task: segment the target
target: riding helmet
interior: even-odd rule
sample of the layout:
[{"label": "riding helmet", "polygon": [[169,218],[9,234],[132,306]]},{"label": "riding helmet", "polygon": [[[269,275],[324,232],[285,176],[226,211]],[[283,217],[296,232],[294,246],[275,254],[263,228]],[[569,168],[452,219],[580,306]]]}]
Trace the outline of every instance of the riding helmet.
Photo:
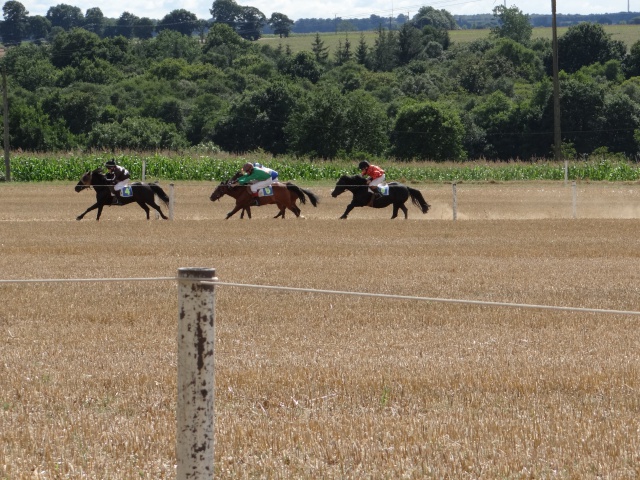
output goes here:
[{"label": "riding helmet", "polygon": [[358,167],[360,170],[364,170],[368,168],[369,168],[370,165],[369,162],[365,161],[361,161],[358,166]]},{"label": "riding helmet", "polygon": [[106,167],[116,167],[116,163],[115,160],[112,159],[108,161],[105,164]]},{"label": "riding helmet", "polygon": [[248,173],[250,173],[253,169],[254,168],[252,163],[245,163],[242,168],[242,170]]}]

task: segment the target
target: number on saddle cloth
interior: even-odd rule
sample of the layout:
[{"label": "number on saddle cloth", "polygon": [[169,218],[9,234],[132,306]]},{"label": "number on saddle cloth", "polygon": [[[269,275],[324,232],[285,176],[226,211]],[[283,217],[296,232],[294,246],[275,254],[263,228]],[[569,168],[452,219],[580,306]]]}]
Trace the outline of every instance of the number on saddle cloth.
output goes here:
[{"label": "number on saddle cloth", "polygon": [[133,194],[132,187],[129,185],[127,185],[121,189],[120,193],[121,197],[126,198],[131,197]]},{"label": "number on saddle cloth", "polygon": [[274,194],[273,188],[270,186],[259,189],[258,190],[258,196],[261,197],[273,196]]},{"label": "number on saddle cloth", "polygon": [[381,196],[389,195],[389,192],[390,188],[388,184],[382,184],[377,186],[378,192]]}]

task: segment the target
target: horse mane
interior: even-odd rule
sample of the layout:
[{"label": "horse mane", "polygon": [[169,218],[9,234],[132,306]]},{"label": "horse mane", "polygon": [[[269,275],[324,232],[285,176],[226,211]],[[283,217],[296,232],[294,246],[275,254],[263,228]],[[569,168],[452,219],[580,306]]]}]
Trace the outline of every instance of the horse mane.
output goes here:
[{"label": "horse mane", "polygon": [[235,181],[243,175],[244,174],[240,171],[238,171],[230,178],[224,183],[226,183],[228,184]]},{"label": "horse mane", "polygon": [[340,181],[344,181],[348,182],[349,185],[365,185],[366,183],[366,178],[359,174],[355,174],[357,175],[342,175],[339,180]]}]

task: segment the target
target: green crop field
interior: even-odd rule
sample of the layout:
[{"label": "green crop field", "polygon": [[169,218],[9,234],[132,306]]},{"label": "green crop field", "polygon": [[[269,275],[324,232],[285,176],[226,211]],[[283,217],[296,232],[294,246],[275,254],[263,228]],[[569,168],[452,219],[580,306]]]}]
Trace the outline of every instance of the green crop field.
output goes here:
[{"label": "green crop field", "polygon": [[[343,46],[346,40],[350,41],[354,50],[362,35],[369,47],[373,46],[377,36],[377,31],[320,33],[320,37],[330,54],[334,53],[340,41]],[[280,44],[285,48],[289,47],[293,53],[306,50],[311,50],[316,34],[294,34],[288,38],[281,38],[271,35],[266,35],[258,41],[276,47]],[[604,25],[605,31],[611,35],[613,39],[623,41],[628,48],[640,39],[640,28],[636,25]],[[450,32],[451,41],[455,44],[469,43],[489,36],[491,30],[485,29],[472,30],[458,30]],[[547,27],[533,28],[533,38],[552,38],[552,29]],[[558,36],[562,36],[567,31],[568,27],[559,27],[557,31]]]}]

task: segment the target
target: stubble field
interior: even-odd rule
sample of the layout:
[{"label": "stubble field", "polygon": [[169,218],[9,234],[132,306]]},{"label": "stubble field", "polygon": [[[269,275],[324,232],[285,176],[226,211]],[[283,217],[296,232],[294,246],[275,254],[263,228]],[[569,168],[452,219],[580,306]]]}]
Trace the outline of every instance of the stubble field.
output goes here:
[{"label": "stubble field", "polygon": [[[640,316],[499,307],[220,286],[216,288],[216,382],[215,473],[217,478],[372,478],[638,478],[640,471]],[[69,184],[0,184],[0,279],[168,277],[182,267],[214,267],[220,281],[439,298],[640,311],[640,184],[579,184],[574,220],[571,185],[532,183],[458,185],[458,221],[452,221],[452,185],[417,185],[433,208],[426,216],[409,205],[409,220],[389,220],[391,210],[355,209],[346,221],[338,220],[350,197],[330,198],[331,187],[303,185],[321,196],[320,207],[302,206],[306,219],[271,220],[276,207],[254,209],[252,220],[223,219],[233,200],[208,201],[214,184],[176,184],[175,221],[147,220],[137,206],[106,208],[99,223],[91,213],[79,223],[73,219],[94,201],[93,192],[75,193]],[[177,288],[174,281],[122,282],[0,284],[0,478],[153,479],[175,478],[175,427]]]}]

